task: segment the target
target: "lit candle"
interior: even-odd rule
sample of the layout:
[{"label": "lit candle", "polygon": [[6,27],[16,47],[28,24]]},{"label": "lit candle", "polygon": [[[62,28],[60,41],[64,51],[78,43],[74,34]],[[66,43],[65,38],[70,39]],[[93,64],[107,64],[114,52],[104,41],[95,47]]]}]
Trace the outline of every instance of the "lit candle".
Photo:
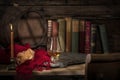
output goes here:
[{"label": "lit candle", "polygon": [[14,58],[14,35],[13,28],[12,24],[10,24],[11,34],[10,33],[11,43],[11,58]]}]

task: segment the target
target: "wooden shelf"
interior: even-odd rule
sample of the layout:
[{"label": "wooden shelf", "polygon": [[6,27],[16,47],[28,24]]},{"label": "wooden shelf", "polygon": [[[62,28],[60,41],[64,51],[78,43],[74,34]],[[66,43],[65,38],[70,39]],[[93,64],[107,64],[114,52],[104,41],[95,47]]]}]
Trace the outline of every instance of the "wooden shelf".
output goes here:
[{"label": "wooden shelf", "polygon": [[[85,76],[85,64],[81,64],[77,65],[74,65],[63,68],[53,68],[49,70],[41,71],[35,71],[34,69],[33,74],[33,75],[37,76],[44,75],[54,75],[52,76],[59,75],[74,75]],[[7,67],[6,69],[7,65],[6,67],[5,65],[3,69],[3,65],[1,69],[0,67],[0,76],[15,76],[16,75],[16,71],[14,70],[7,70]]]}]

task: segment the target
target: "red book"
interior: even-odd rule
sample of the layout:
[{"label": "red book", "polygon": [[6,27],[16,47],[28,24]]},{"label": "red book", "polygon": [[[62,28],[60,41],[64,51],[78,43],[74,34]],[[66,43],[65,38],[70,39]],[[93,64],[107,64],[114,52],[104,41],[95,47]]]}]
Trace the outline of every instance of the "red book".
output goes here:
[{"label": "red book", "polygon": [[89,21],[85,21],[85,52],[86,54],[90,53],[91,49],[90,51],[90,45],[91,41],[90,43],[91,30],[91,22]]},{"label": "red book", "polygon": [[80,46],[79,51],[81,53],[85,53],[85,45],[84,47],[85,43],[85,20],[80,20],[80,44],[79,48]]}]

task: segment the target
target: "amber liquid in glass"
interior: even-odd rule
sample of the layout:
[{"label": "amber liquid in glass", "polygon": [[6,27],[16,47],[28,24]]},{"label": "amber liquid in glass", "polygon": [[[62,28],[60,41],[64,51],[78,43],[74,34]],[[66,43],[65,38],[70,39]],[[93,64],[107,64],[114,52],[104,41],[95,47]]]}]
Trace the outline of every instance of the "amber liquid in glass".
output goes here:
[{"label": "amber liquid in glass", "polygon": [[48,51],[48,54],[51,56],[56,57],[60,55],[62,53],[59,51]]}]

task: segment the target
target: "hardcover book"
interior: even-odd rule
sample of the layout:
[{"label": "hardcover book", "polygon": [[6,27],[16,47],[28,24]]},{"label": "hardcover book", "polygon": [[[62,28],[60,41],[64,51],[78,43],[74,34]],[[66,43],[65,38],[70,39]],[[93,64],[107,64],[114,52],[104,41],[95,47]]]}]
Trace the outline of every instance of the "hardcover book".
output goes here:
[{"label": "hardcover book", "polygon": [[108,53],[109,52],[108,47],[108,40],[107,35],[106,26],[103,24],[101,24],[100,26],[99,24],[100,36],[102,44],[102,48],[104,53]]},{"label": "hardcover book", "polygon": [[59,24],[58,35],[58,37],[61,48],[64,53],[65,51],[65,38],[66,28],[66,24],[65,19],[59,19],[57,20]]},{"label": "hardcover book", "polygon": [[79,41],[79,52],[81,53],[85,53],[85,20],[80,20],[80,28]]},{"label": "hardcover book", "polygon": [[47,50],[49,50],[51,46],[51,42],[52,32],[52,20],[48,20],[47,27],[47,31],[48,29],[47,34],[48,39],[47,42]]},{"label": "hardcover book", "polygon": [[71,52],[71,48],[72,44],[71,46],[72,33],[71,29],[72,23],[72,18],[71,17],[67,17],[65,18],[66,22],[66,52]]},{"label": "hardcover book", "polygon": [[58,22],[56,21],[52,21],[52,25],[53,23],[52,27],[52,31],[53,43],[53,50],[57,50],[57,44],[58,32],[58,27],[59,29]]},{"label": "hardcover book", "polygon": [[79,49],[79,20],[77,19],[72,19],[72,52],[78,52],[79,51],[78,47]]},{"label": "hardcover book", "polygon": [[96,33],[97,27],[96,29],[97,25],[98,24],[91,24],[91,33],[90,37],[91,37],[90,41],[91,45],[90,43],[91,50],[91,53],[96,53]]},{"label": "hardcover book", "polygon": [[98,24],[97,23],[96,30],[96,53],[103,53],[102,47],[102,43],[100,35],[100,32]]},{"label": "hardcover book", "polygon": [[91,50],[90,45],[90,41],[91,29],[91,22],[89,21],[85,21],[85,52],[86,54],[90,53],[90,48]]}]

